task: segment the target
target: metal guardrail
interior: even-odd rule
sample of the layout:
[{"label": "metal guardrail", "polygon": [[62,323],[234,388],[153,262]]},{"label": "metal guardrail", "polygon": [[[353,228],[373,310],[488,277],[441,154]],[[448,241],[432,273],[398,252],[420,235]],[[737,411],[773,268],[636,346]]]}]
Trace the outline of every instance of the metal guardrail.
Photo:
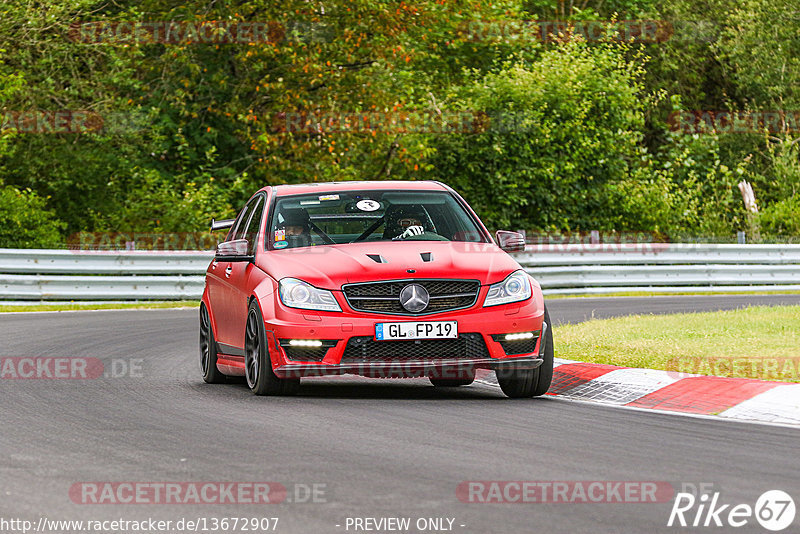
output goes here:
[{"label": "metal guardrail", "polygon": [[121,275],[125,276],[147,274],[170,275],[203,275],[213,256],[213,251],[171,251],[167,252],[135,251],[125,251],[53,250],[27,249],[0,249],[0,274],[90,274]]},{"label": "metal guardrail", "polygon": [[0,300],[23,300],[27,301],[60,300],[169,300],[200,299],[204,286],[204,273],[213,256],[213,251],[187,251],[155,252],[141,251],[119,252],[65,250],[0,249]]},{"label": "metal guardrail", "polygon": [[800,245],[677,244],[604,244],[534,245],[526,247],[526,252],[517,254],[516,258],[525,269],[537,279],[546,294],[596,294],[637,291],[664,293],[687,291],[751,291],[800,290]]},{"label": "metal guardrail", "polygon": [[41,275],[0,275],[0,300],[179,300],[200,300],[204,287],[204,276],[63,276]]},{"label": "metal guardrail", "polygon": [[[617,292],[642,291],[667,293],[681,291],[755,291],[800,290],[800,245],[606,244],[602,245],[573,244],[569,245],[531,245],[515,256],[522,266],[538,280],[546,294],[597,294]],[[0,249],[0,300],[160,300],[199,299],[204,287],[204,273],[213,255],[212,251],[170,252],[99,252],[93,251]]]},{"label": "metal guardrail", "polygon": [[524,253],[515,254],[516,259],[522,264],[534,263],[539,266],[574,265],[615,265],[724,264],[800,264],[800,245],[786,244],[749,245],[727,244],[690,244],[641,243],[637,244],[608,244],[528,245]]}]

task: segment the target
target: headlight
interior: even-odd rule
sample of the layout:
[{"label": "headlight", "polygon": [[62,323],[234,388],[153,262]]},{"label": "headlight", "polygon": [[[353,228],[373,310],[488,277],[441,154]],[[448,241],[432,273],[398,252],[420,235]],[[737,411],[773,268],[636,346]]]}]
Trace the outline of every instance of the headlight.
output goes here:
[{"label": "headlight", "polygon": [[331,291],[319,289],[301,280],[290,278],[284,278],[279,283],[279,293],[282,303],[289,307],[305,309],[340,312],[341,310]]},{"label": "headlight", "polygon": [[522,270],[518,270],[507,277],[504,281],[491,285],[484,303],[484,307],[492,306],[527,300],[532,294],[531,284],[527,274]]}]

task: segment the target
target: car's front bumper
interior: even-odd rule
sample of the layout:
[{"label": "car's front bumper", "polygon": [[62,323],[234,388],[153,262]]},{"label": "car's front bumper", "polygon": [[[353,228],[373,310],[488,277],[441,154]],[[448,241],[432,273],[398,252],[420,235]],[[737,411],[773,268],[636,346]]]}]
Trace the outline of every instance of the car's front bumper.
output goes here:
[{"label": "car's front bumper", "polygon": [[451,359],[352,363],[329,365],[325,364],[289,363],[273,368],[277,376],[284,378],[353,374],[376,378],[412,378],[427,377],[445,379],[456,379],[473,377],[477,369],[486,369],[495,371],[538,368],[543,362],[541,358],[528,356],[502,359],[477,359],[473,360]]},{"label": "car's front bumper", "polygon": [[[548,325],[544,324],[544,308],[540,293],[525,302],[485,308],[478,306],[467,309],[421,317],[397,316],[357,313],[347,310],[342,313],[311,312],[286,308],[278,304],[272,319],[265,322],[273,370],[279,377],[293,377],[350,374],[374,377],[410,377],[465,378],[473,375],[476,369],[534,369],[541,365],[541,341]],[[442,340],[376,341],[375,323],[410,321],[454,321],[458,322],[459,339],[453,346]],[[287,344],[291,340],[324,340],[325,348],[307,351],[313,357],[303,357],[304,349],[291,349]],[[514,348],[503,338],[507,333],[535,332],[537,337]]]}]

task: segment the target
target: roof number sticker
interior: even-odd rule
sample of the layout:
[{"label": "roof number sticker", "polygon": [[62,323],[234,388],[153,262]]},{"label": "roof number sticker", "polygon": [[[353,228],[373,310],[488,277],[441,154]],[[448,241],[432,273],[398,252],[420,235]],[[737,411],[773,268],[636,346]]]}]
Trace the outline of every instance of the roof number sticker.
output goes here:
[{"label": "roof number sticker", "polygon": [[381,205],[380,203],[374,200],[368,199],[357,202],[356,206],[359,210],[367,212],[371,212],[380,209]]}]

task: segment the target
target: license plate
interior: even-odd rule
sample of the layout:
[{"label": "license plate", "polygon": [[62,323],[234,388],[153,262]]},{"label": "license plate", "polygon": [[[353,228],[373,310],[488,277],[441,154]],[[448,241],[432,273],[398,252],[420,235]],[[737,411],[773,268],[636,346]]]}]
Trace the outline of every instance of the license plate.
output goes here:
[{"label": "license plate", "polygon": [[437,321],[433,322],[410,322],[388,323],[377,323],[375,326],[375,339],[379,341],[384,340],[431,339],[435,339],[458,338],[457,321]]}]

